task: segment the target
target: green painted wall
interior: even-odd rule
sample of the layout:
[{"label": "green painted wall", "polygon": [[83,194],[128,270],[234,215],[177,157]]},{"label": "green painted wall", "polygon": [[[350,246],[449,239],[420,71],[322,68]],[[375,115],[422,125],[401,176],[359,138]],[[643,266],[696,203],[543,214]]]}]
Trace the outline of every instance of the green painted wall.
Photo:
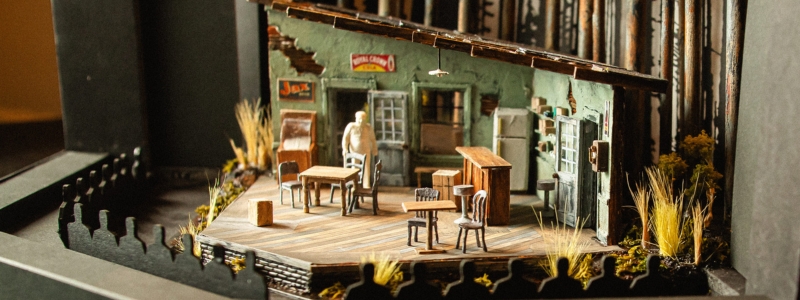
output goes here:
[{"label": "green painted wall", "polygon": [[[598,114],[601,127],[605,111],[605,102],[613,102],[613,88],[608,85],[576,80],[570,76],[537,69],[534,75],[532,96],[545,98],[548,105],[556,107],[570,108],[568,97],[569,89],[571,83],[573,95],[576,101],[576,113],[570,117],[582,118],[590,114]],[[555,158],[548,153],[538,153],[536,161],[537,167],[536,178],[551,178],[555,170]],[[609,194],[610,172],[600,173],[599,182],[601,193]],[[540,141],[550,141],[550,151],[555,145],[555,135],[544,137],[536,130]],[[611,137],[612,133],[609,127],[609,135],[600,134],[600,139],[608,141],[611,149]],[[613,105],[609,105],[609,114],[612,113]],[[537,196],[544,197],[543,193],[539,191]],[[610,128],[613,120],[609,120]]]},{"label": "green painted wall", "polygon": [[[484,94],[499,94],[499,105],[505,107],[524,108],[530,105],[530,93],[534,70],[528,67],[513,65],[491,60],[471,57],[464,53],[442,50],[442,69],[449,71],[450,75],[439,78],[426,74],[437,67],[437,52],[435,48],[425,45],[336,29],[328,25],[288,18],[284,13],[268,10],[268,23],[277,27],[282,35],[296,39],[296,47],[316,54],[313,58],[326,69],[320,76],[309,74],[298,75],[290,65],[288,58],[278,51],[270,51],[270,78],[272,85],[272,105],[274,120],[274,128],[279,128],[279,111],[286,108],[295,109],[314,110],[319,113],[317,139],[320,153],[319,162],[326,165],[328,158],[323,154],[328,153],[330,145],[326,124],[328,116],[327,105],[323,100],[322,78],[356,78],[365,80],[374,79],[379,90],[405,91],[412,97],[412,82],[467,84],[472,86],[471,113],[471,145],[492,148],[492,117],[479,114],[480,96]],[[294,103],[277,100],[277,92],[276,83],[278,78],[306,79],[314,82],[316,86],[315,103]],[[393,73],[356,73],[351,71],[349,58],[351,53],[372,54],[395,54],[397,71]]]}]

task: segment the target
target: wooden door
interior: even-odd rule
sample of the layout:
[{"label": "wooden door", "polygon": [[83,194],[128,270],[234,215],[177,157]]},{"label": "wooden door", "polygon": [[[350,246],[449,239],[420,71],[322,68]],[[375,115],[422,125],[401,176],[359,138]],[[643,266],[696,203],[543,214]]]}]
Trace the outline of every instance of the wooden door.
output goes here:
[{"label": "wooden door", "polygon": [[379,154],[378,159],[382,160],[383,166],[380,185],[397,186],[408,186],[410,182],[409,173],[408,123],[407,106],[407,93],[395,91],[370,91],[369,96],[370,109],[369,114],[372,126],[375,132]]},{"label": "wooden door", "polygon": [[558,220],[569,226],[576,227],[579,212],[580,170],[579,161],[580,163],[580,120],[558,115],[556,127],[556,147],[557,155],[556,170],[558,175],[557,198],[557,208]]}]

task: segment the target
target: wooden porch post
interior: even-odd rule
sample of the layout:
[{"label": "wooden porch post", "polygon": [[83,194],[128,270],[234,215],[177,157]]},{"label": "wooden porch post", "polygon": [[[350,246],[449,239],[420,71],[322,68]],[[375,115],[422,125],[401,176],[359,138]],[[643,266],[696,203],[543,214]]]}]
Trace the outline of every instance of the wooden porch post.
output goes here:
[{"label": "wooden porch post", "polygon": [[580,0],[579,5],[579,19],[578,42],[578,56],[585,59],[591,59],[592,45],[592,9],[593,0]]},{"label": "wooden porch post", "polygon": [[659,111],[660,115],[660,153],[665,154],[671,152],[672,136],[672,93],[673,67],[672,63],[673,55],[673,20],[672,13],[674,5],[674,0],[662,0],[662,15],[661,38],[661,77],[667,81],[667,89],[666,93],[662,95]]},{"label": "wooden porch post", "polygon": [[685,70],[684,79],[684,94],[685,98],[684,109],[684,129],[681,135],[696,135],[700,133],[701,109],[702,102],[700,90],[702,78],[700,72],[701,47],[700,36],[701,27],[700,12],[702,6],[703,0],[685,0],[685,35],[684,66]]},{"label": "wooden porch post", "polygon": [[593,53],[592,60],[599,62],[604,63],[606,58],[605,45],[605,0],[594,0],[592,22],[592,32],[593,38],[592,43]]},{"label": "wooden porch post", "polygon": [[727,18],[728,38],[728,42],[726,52],[726,116],[725,123],[726,127],[725,136],[725,154],[726,159],[725,170],[725,199],[724,220],[728,221],[729,218],[728,211],[731,208],[736,145],[737,140],[738,106],[739,100],[742,57],[744,43],[745,25],[746,15],[748,0],[728,0],[728,14]]},{"label": "wooden porch post", "polygon": [[560,0],[547,0],[546,5],[546,17],[545,40],[545,49],[551,51],[558,51],[559,47],[560,21]]}]

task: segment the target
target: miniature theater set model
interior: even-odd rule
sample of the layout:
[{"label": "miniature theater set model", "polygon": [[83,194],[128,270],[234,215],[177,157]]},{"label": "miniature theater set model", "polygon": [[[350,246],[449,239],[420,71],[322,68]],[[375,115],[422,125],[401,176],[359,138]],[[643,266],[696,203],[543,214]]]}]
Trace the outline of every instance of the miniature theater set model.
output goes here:
[{"label": "miniature theater set model", "polygon": [[[684,194],[698,194],[713,200],[720,174],[715,171],[708,153],[714,150],[705,133],[684,140],[688,159],[667,155],[646,179],[627,181],[626,172],[645,170],[641,131],[633,93],[667,93],[667,80],[579,58],[321,5],[269,0],[266,10],[270,40],[269,60],[271,93],[268,107],[244,99],[235,111],[245,141],[240,148],[230,139],[236,160],[227,166],[221,182],[209,187],[210,205],[199,208],[182,236],[170,242],[161,226],[154,226],[155,243],[145,246],[138,237],[137,220],[128,217],[122,238],[109,229],[107,208],[114,199],[139,197],[148,180],[138,147],[130,163],[123,154],[90,172],[88,179],[64,188],[58,228],[63,242],[71,249],[227,296],[249,298],[268,294],[267,286],[308,296],[344,283],[351,298],[366,299],[388,291],[372,279],[380,263],[366,258],[379,254],[415,279],[397,288],[399,298],[419,281],[434,279],[451,283],[444,292],[491,296],[488,289],[471,290],[477,276],[497,278],[493,295],[511,298],[655,295],[674,284],[659,276],[657,252],[673,263],[679,250],[663,243],[659,227],[647,219],[662,217],[648,206],[671,205],[695,214],[690,218],[676,217],[675,226],[693,229],[695,266],[700,264],[702,233],[710,220],[712,207],[700,208],[700,200],[679,204]],[[673,189],[677,179],[687,175],[688,162],[696,169],[691,193]],[[688,293],[705,293],[707,285],[683,281]],[[619,279],[616,274],[638,275],[638,285]],[[594,289],[584,288],[576,278],[585,281],[596,274]],[[637,216],[624,212],[623,204],[635,204]],[[661,244],[656,246],[649,237],[651,225]],[[535,284],[521,277],[551,277]],[[558,251],[565,246],[578,253],[566,254]],[[239,266],[235,277],[226,266]],[[575,269],[602,270],[600,274]],[[299,59],[296,50],[309,57]]]}]

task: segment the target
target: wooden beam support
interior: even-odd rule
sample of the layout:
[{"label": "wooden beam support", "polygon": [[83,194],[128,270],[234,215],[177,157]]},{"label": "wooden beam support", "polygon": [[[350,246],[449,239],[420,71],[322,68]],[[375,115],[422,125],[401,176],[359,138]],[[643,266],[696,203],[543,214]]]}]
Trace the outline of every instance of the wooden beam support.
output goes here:
[{"label": "wooden beam support", "polygon": [[531,66],[533,68],[540,69],[557,73],[563,74],[570,75],[574,74],[575,67],[566,63],[538,57],[534,57]]},{"label": "wooden beam support", "polygon": [[561,0],[547,0],[545,12],[546,14],[545,39],[544,45],[546,50],[551,51],[559,51],[560,18],[560,4]]},{"label": "wooden beam support", "polygon": [[530,66],[533,62],[532,63],[533,58],[527,55],[523,54],[517,52],[500,49],[495,48],[485,47],[474,45],[472,48],[471,56],[492,59],[507,62],[514,64],[526,66]]},{"label": "wooden beam support", "polygon": [[729,219],[728,211],[731,209],[732,199],[733,184],[735,165],[735,157],[738,127],[738,109],[740,89],[740,83],[742,68],[742,56],[744,44],[746,14],[747,10],[748,0],[728,0],[728,9],[727,24],[729,40],[726,49],[726,81],[725,154],[726,159],[725,168],[725,200],[724,219],[727,223]]},{"label": "wooden beam support", "polygon": [[661,76],[667,83],[667,88],[661,99],[659,110],[660,120],[659,141],[661,154],[666,154],[671,152],[672,136],[672,92],[673,68],[672,64],[673,54],[673,22],[672,13],[674,5],[674,0],[662,0],[662,15],[661,38]]},{"label": "wooden beam support", "polygon": [[437,37],[437,35],[418,31],[414,31],[412,37],[412,42],[426,45],[433,46],[435,41]]},{"label": "wooden beam support", "polygon": [[361,20],[342,17],[336,17],[333,26],[334,28],[358,32],[362,32],[370,34],[384,36],[399,39],[412,41],[415,31],[408,28],[402,28],[374,23],[370,23]]},{"label": "wooden beam support", "polygon": [[593,6],[592,23],[592,60],[599,62],[604,63],[606,59],[605,38],[605,0],[594,0]]},{"label": "wooden beam support", "polygon": [[701,48],[700,33],[702,26],[700,18],[700,14],[703,0],[685,0],[685,45],[684,68],[685,72],[684,77],[684,92],[685,99],[683,116],[684,118],[682,136],[699,134],[701,129],[701,83],[702,79],[700,71]]},{"label": "wooden beam support", "polygon": [[473,44],[466,42],[460,41],[439,36],[437,37],[433,46],[438,48],[456,51],[467,53],[471,53]]},{"label": "wooden beam support", "polygon": [[579,67],[575,67],[574,70],[573,77],[578,80],[582,80],[602,83],[616,86],[620,86],[629,89],[633,89],[647,91],[651,91],[659,93],[665,93],[667,89],[668,83],[663,79],[652,76],[645,77],[640,74],[636,75],[628,74],[614,70],[607,70],[601,71]]},{"label": "wooden beam support", "polygon": [[592,45],[592,15],[593,7],[592,9],[593,0],[580,0],[579,5],[579,18],[577,55],[582,58],[587,59],[591,59]]},{"label": "wooden beam support", "polygon": [[334,24],[336,17],[332,15],[322,13],[308,10],[289,7],[286,11],[287,16],[294,18],[306,20],[320,23],[329,24]]}]

